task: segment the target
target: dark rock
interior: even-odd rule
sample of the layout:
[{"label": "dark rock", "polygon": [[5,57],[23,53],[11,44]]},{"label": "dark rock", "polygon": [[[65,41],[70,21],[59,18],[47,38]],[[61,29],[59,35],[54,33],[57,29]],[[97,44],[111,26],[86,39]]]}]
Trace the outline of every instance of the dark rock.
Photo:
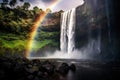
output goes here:
[{"label": "dark rock", "polygon": [[55,69],[54,70],[54,65],[53,65],[48,62],[48,63],[42,66],[43,71],[46,72],[51,75],[54,73]]},{"label": "dark rock", "polygon": [[43,74],[40,70],[37,74],[37,76],[41,77]]},{"label": "dark rock", "polygon": [[67,74],[69,71],[69,65],[66,63],[62,63],[58,70],[59,70],[60,73]]},{"label": "dark rock", "polygon": [[3,62],[2,64],[3,68],[10,69],[12,65],[12,63],[8,62]]},{"label": "dark rock", "polygon": [[75,71],[76,71],[76,66],[73,64],[70,65],[70,70]]},{"label": "dark rock", "polygon": [[28,68],[31,68],[32,67],[31,63],[29,66],[28,64]]},{"label": "dark rock", "polygon": [[35,77],[34,80],[40,80],[39,77]]},{"label": "dark rock", "polygon": [[24,66],[23,64],[18,64],[16,63],[15,67],[14,65],[14,70],[15,72],[19,72],[23,70]]},{"label": "dark rock", "polygon": [[29,75],[26,77],[30,80],[33,80],[34,76],[33,75]]},{"label": "dark rock", "polygon": [[5,76],[5,71],[4,70],[0,70],[0,80],[2,80]]},{"label": "dark rock", "polygon": [[26,68],[26,71],[29,73],[33,73],[39,71],[39,70],[38,66],[34,66],[30,68]]}]

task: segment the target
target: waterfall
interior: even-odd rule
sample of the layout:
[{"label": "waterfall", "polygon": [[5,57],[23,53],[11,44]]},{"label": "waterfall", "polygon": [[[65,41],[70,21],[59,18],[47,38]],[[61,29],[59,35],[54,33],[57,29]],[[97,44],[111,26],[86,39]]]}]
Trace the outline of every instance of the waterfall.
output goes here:
[{"label": "waterfall", "polygon": [[75,33],[75,20],[76,22],[75,18],[75,14],[76,10],[74,7],[73,9],[65,12],[61,15],[61,31],[60,44],[60,48],[62,52],[70,53],[74,50],[75,46],[75,39],[74,41]]},{"label": "waterfall", "polygon": [[[76,12],[75,14],[76,10],[74,7],[73,9],[65,12],[61,15],[61,29],[60,44],[60,48],[62,52],[66,53],[70,54],[68,53],[73,53],[73,52],[75,48],[75,31],[76,17]],[[97,38],[95,39],[92,38],[92,34],[91,34],[92,32],[90,31],[92,31],[90,27],[88,33],[89,37],[88,39],[88,43],[85,47],[84,45],[80,50],[83,52],[81,53],[100,53],[101,51],[100,47],[101,45],[101,31],[102,30],[98,29]],[[98,27],[100,27],[99,24]]]}]

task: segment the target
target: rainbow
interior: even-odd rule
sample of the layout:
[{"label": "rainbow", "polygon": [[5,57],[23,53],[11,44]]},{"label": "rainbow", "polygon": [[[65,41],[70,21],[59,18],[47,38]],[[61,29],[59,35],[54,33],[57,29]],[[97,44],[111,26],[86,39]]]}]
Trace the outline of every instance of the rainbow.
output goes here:
[{"label": "rainbow", "polygon": [[[31,57],[30,54],[32,50],[32,47],[34,43],[34,39],[37,34],[37,31],[39,27],[40,26],[42,21],[44,20],[46,16],[49,12],[49,10],[45,10],[47,11],[40,13],[38,17],[37,17],[33,26],[32,25],[32,30],[31,30],[29,39],[28,40],[27,47],[25,53],[25,57],[27,58]],[[53,8],[55,7],[60,0],[54,0],[54,1],[48,8],[52,9]]]}]

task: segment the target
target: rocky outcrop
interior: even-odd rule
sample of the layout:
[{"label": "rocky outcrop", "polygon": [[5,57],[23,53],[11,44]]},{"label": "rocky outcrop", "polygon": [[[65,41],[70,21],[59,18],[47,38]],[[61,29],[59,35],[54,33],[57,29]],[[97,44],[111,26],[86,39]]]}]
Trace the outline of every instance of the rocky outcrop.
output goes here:
[{"label": "rocky outcrop", "polygon": [[[87,45],[89,41],[88,37],[89,38],[97,40],[99,34],[100,38],[100,43],[101,53],[102,54],[98,55],[102,57],[102,59],[114,59],[114,58],[118,50],[116,50],[118,46],[115,44],[118,43],[117,38],[115,38],[115,32],[113,30],[115,26],[114,21],[114,13],[112,7],[113,7],[112,0],[84,0],[85,2],[82,6],[78,6],[76,10],[77,10],[76,13],[77,17],[76,15],[76,43],[77,41],[76,45],[77,45],[76,47],[80,48],[84,46],[82,45]],[[114,53],[115,51],[116,53]]]},{"label": "rocky outcrop", "polygon": [[42,26],[41,29],[45,31],[59,31],[60,29],[60,18],[48,18],[44,20],[41,26]]},{"label": "rocky outcrop", "polygon": [[61,13],[64,11],[58,11],[60,12],[49,13],[46,17],[41,24],[41,29],[44,31],[60,31],[60,19]]},{"label": "rocky outcrop", "polygon": [[88,38],[90,38],[90,37],[94,39],[96,39],[99,34],[99,31],[101,31],[101,34],[107,35],[108,33],[108,28],[107,24],[108,25],[106,9],[106,4],[105,0],[83,0],[85,1],[83,5],[77,7],[76,10],[76,37],[75,39],[77,43],[76,42],[76,47],[80,47],[79,48],[86,44],[88,44],[88,40],[89,42]]}]

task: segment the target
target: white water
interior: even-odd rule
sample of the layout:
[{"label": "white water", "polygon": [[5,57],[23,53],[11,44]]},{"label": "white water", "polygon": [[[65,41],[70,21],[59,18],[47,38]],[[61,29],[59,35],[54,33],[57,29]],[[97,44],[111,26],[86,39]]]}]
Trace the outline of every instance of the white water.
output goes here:
[{"label": "white water", "polygon": [[60,43],[60,47],[61,51],[67,53],[72,53],[70,52],[74,51],[75,45],[75,39],[74,41],[75,37],[74,39],[75,35],[75,20],[76,22],[75,18],[76,10],[74,7],[72,10],[67,11],[62,14],[61,23],[61,32]]}]

